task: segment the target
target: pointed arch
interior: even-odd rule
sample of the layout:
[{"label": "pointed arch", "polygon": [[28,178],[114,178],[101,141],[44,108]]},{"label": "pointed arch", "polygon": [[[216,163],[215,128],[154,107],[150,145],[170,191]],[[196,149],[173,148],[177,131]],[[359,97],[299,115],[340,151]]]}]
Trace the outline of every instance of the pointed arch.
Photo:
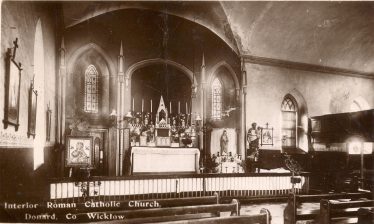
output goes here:
[{"label": "pointed arch", "polygon": [[84,81],[85,83],[85,87],[84,98],[85,96],[84,103],[84,111],[90,113],[98,113],[99,111],[99,75],[97,70],[95,66],[91,64],[86,68],[85,73]]},{"label": "pointed arch", "polygon": [[90,50],[94,50],[101,56],[102,56],[107,64],[108,68],[109,68],[110,76],[112,76],[116,75],[116,71],[115,66],[109,55],[104,51],[101,47],[94,43],[89,43],[75,50],[72,54],[68,59],[68,63],[67,64],[68,74],[71,74],[73,70],[75,63],[79,58],[82,55],[86,52]]},{"label": "pointed arch", "polygon": [[231,76],[234,81],[235,87],[236,89],[240,89],[240,86],[239,81],[235,72],[231,66],[225,61],[220,61],[211,68],[210,71],[207,84],[211,84],[215,76],[216,71],[222,67],[226,68],[229,72]]},{"label": "pointed arch", "polygon": [[212,116],[211,116],[213,120],[218,120],[222,118],[222,95],[223,93],[222,88],[222,84],[220,80],[217,77],[213,80],[212,85],[212,93],[211,91],[212,97]]},{"label": "pointed arch", "polygon": [[[309,123],[307,102],[301,93],[296,89],[292,89],[283,97],[282,104],[280,105],[282,116],[282,148],[286,149],[289,148],[297,148],[302,150],[308,153],[310,143],[310,139],[308,136],[308,131]],[[293,109],[292,106],[287,109],[282,106],[289,106],[293,103]],[[286,143],[287,139],[289,141],[293,140],[292,145],[290,142]],[[293,139],[288,139],[291,135]],[[285,129],[290,128],[289,131]],[[292,123],[292,128],[290,127]]]}]

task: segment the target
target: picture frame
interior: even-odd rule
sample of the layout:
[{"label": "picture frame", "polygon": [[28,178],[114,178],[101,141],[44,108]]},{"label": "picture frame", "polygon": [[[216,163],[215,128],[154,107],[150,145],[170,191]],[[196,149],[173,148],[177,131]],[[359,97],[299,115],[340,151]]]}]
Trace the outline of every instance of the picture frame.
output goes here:
[{"label": "picture frame", "polygon": [[265,145],[269,145],[273,146],[273,128],[269,128],[268,127],[264,128],[261,128],[261,146]]},{"label": "picture frame", "polygon": [[46,140],[48,143],[51,139],[50,140],[51,132],[51,124],[52,110],[50,108],[49,103],[48,106],[46,113]]},{"label": "picture frame", "polygon": [[67,136],[66,139],[66,167],[74,167],[89,168],[93,166],[93,160],[94,156],[93,149],[93,137],[91,136]]},{"label": "picture frame", "polygon": [[21,63],[17,63],[15,60],[15,53],[17,45],[17,38],[16,40],[14,49],[8,48],[7,55],[6,53],[5,89],[4,119],[3,120],[5,130],[9,125],[15,126],[15,131],[18,131],[19,125],[19,115],[20,95],[21,77],[22,71],[22,67]]},{"label": "picture frame", "polygon": [[27,130],[28,137],[33,136],[34,139],[35,137],[36,122],[37,104],[37,96],[38,94],[34,87],[33,81],[32,81],[29,92],[29,98],[28,121],[28,132]]}]

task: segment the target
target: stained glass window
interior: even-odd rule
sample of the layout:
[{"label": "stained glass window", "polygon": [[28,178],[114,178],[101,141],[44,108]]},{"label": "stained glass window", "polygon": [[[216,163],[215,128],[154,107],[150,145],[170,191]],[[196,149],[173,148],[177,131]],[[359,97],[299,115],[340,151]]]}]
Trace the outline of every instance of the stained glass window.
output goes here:
[{"label": "stained glass window", "polygon": [[221,119],[222,115],[222,85],[219,79],[217,78],[213,80],[212,87],[212,118],[215,119]]},{"label": "stained glass window", "polygon": [[285,148],[295,148],[296,146],[297,132],[297,105],[295,100],[290,96],[286,96],[283,101],[281,106],[282,114],[282,147]]},{"label": "stained glass window", "polygon": [[90,64],[87,68],[85,72],[85,95],[84,108],[85,112],[92,113],[98,113],[99,95],[98,87],[99,85],[98,74],[97,70],[94,65]]}]

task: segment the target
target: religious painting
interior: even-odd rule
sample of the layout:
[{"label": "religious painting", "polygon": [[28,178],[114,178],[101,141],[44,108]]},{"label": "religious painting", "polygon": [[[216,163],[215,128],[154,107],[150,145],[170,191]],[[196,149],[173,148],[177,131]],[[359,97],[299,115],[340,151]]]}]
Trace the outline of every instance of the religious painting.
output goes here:
[{"label": "religious painting", "polygon": [[66,150],[66,167],[90,167],[92,166],[93,154],[93,136],[89,137],[83,136],[84,137],[74,136],[67,136],[66,145],[67,149]]},{"label": "religious painting", "polygon": [[32,82],[29,92],[29,105],[28,124],[28,133],[27,131],[28,137],[33,136],[34,139],[35,137],[36,120],[37,106],[37,92],[38,91],[34,90],[33,84]]},{"label": "religious painting", "polygon": [[46,112],[46,141],[48,142],[50,141],[51,131],[51,121],[52,111],[49,106],[48,104],[48,108]]},{"label": "religious painting", "polygon": [[261,128],[261,146],[264,145],[273,145],[273,128]]},{"label": "religious painting", "polygon": [[9,49],[7,57],[6,73],[5,98],[5,114],[3,122],[4,122],[4,128],[7,128],[9,124],[15,126],[15,130],[17,131],[19,126],[19,108],[20,96],[21,74],[21,63],[17,64],[11,54]]}]

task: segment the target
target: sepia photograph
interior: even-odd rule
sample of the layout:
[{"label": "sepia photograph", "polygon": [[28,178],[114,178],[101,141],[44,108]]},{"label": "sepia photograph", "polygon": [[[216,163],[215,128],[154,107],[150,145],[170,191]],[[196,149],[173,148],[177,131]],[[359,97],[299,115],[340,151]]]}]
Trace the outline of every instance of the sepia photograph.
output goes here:
[{"label": "sepia photograph", "polygon": [[64,0],[1,0],[0,20],[0,121],[0,223],[129,223],[276,224],[322,224],[343,223],[374,224],[374,1],[210,1]]}]

